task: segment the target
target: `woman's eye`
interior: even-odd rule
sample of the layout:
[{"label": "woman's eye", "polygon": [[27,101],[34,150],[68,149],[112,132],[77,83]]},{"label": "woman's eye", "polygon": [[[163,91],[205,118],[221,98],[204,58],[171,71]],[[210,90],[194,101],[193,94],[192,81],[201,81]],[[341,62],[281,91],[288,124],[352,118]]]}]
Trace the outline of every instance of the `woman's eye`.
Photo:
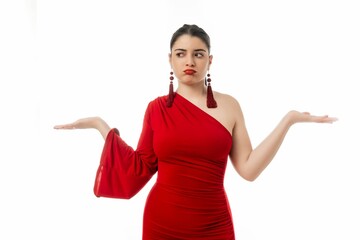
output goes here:
[{"label": "woman's eye", "polygon": [[195,56],[199,58],[203,57],[205,55],[201,53],[195,53]]},{"label": "woman's eye", "polygon": [[177,53],[176,56],[179,57],[183,57],[184,55],[184,53]]}]

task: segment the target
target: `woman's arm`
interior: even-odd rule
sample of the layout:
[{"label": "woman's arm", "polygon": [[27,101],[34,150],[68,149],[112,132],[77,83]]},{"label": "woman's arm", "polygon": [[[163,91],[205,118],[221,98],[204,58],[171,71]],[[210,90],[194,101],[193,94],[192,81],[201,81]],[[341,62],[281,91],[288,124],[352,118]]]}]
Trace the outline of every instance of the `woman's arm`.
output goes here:
[{"label": "woman's arm", "polygon": [[268,165],[272,160],[278,151],[288,131],[293,124],[303,122],[328,123],[332,123],[338,119],[327,116],[317,116],[307,113],[303,113],[296,111],[291,111],[287,113],[271,133],[254,149],[253,149],[246,129],[243,115],[239,105],[236,112],[236,121],[233,133],[233,147],[230,154],[230,158],[237,172],[245,179],[251,181],[255,180]]},{"label": "woman's arm", "polygon": [[93,128],[98,130],[105,140],[107,135],[111,129],[108,125],[102,118],[98,117],[90,117],[88,118],[83,118],[71,123],[59,125],[54,126],[54,129],[62,129],[69,130],[78,129],[82,129]]}]

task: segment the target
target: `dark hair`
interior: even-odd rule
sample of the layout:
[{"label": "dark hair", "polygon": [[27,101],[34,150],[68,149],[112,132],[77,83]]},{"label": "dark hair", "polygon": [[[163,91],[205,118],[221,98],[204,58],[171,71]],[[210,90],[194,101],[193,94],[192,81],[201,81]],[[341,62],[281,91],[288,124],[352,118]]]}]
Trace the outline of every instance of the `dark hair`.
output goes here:
[{"label": "dark hair", "polygon": [[193,25],[185,24],[177,30],[172,36],[170,43],[170,50],[171,50],[174,44],[179,37],[185,34],[187,34],[191,36],[200,38],[206,45],[210,53],[210,38],[208,34],[201,28],[194,24]]}]

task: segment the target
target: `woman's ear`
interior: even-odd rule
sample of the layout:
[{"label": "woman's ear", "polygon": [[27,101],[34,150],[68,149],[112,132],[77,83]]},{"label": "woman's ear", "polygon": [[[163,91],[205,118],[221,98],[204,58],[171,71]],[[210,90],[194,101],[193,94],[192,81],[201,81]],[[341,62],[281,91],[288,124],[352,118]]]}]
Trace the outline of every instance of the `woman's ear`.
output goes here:
[{"label": "woman's ear", "polygon": [[209,58],[209,65],[211,65],[212,64],[213,56],[214,55],[210,55]]}]

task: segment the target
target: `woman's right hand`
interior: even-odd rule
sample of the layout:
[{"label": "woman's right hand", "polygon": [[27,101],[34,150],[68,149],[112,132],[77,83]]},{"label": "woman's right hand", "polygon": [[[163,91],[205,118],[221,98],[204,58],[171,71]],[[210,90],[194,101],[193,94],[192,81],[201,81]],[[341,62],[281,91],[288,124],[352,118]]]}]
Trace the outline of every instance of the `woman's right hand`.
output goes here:
[{"label": "woman's right hand", "polygon": [[87,118],[82,118],[75,121],[71,123],[63,124],[54,126],[54,129],[63,130],[86,129],[91,128],[97,129],[102,135],[104,139],[105,139],[108,133],[111,129],[105,121],[99,117],[89,117]]}]

